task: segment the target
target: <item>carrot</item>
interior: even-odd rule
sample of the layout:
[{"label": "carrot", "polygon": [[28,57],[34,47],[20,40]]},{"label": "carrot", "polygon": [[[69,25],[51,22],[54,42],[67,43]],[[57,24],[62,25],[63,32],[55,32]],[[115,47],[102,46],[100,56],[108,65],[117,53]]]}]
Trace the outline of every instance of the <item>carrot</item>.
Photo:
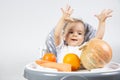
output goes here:
[{"label": "carrot", "polygon": [[67,72],[71,72],[71,65],[70,64],[60,63],[53,62],[42,60],[36,60],[35,62],[39,65],[44,67],[57,69],[58,71]]}]

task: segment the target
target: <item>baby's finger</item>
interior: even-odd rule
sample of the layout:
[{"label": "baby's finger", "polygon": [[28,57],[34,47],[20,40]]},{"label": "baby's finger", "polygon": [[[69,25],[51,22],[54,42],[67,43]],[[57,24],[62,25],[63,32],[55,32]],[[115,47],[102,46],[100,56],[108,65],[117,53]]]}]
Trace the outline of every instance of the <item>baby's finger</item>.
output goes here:
[{"label": "baby's finger", "polygon": [[68,5],[68,9],[66,10],[70,11],[71,10],[71,6]]},{"label": "baby's finger", "polygon": [[100,13],[102,14],[106,13],[106,9],[105,9]]},{"label": "baby's finger", "polygon": [[112,13],[113,11],[114,10],[108,9],[108,13]]},{"label": "baby's finger", "polygon": [[96,14],[97,15],[93,15],[97,18],[100,16]]},{"label": "baby's finger", "polygon": [[70,11],[70,14],[72,14],[74,10],[72,8]]},{"label": "baby's finger", "polygon": [[112,15],[108,15],[107,17],[112,17]]},{"label": "baby's finger", "polygon": [[111,14],[112,12],[112,10],[110,9],[106,9],[108,10],[105,10],[104,14],[107,15]]},{"label": "baby's finger", "polygon": [[111,13],[113,11],[111,9],[107,9],[106,8],[105,13]]},{"label": "baby's finger", "polygon": [[70,8],[70,7],[67,3],[66,8],[67,12]]}]

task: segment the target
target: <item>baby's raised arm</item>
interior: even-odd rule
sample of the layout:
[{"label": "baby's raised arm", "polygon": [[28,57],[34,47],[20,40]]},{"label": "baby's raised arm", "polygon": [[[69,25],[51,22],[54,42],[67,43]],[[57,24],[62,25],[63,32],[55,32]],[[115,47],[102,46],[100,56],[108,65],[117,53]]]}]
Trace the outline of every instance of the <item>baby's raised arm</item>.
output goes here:
[{"label": "baby's raised arm", "polygon": [[72,14],[73,10],[68,4],[65,9],[61,8],[62,14],[63,12],[62,16],[58,22],[55,28],[54,37],[55,41],[55,45],[58,46],[61,42],[61,40],[63,36],[62,37],[63,33],[62,32],[66,22],[68,21],[72,21],[72,18],[70,18],[71,14]]},{"label": "baby's raised arm", "polygon": [[97,32],[95,37],[99,39],[102,39],[104,35],[105,31],[105,27],[106,21],[107,18],[112,17],[111,12],[112,14],[112,10],[108,9],[107,10],[103,10],[100,14],[96,15],[95,15],[99,21]]}]

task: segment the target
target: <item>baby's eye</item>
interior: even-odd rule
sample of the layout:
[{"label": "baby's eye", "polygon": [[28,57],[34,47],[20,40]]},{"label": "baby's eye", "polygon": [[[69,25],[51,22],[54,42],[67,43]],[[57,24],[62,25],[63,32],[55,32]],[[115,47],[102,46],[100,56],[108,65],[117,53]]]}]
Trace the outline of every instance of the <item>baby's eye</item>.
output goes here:
[{"label": "baby's eye", "polygon": [[73,32],[71,31],[68,33],[73,34]]},{"label": "baby's eye", "polygon": [[78,35],[82,35],[82,33],[78,33]]}]

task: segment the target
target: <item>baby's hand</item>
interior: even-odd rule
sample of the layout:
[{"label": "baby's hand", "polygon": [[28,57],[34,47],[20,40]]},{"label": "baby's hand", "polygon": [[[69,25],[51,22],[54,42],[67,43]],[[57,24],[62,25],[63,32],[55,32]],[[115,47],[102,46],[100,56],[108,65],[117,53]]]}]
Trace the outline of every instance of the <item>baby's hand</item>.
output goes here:
[{"label": "baby's hand", "polygon": [[96,15],[95,15],[100,22],[105,22],[106,19],[113,16],[111,15],[112,11],[111,9],[106,9],[108,10],[103,10],[100,14]]},{"label": "baby's hand", "polygon": [[72,21],[74,20],[70,17],[73,12],[73,8],[72,10],[71,6],[67,5],[65,9],[61,8],[61,10],[63,14],[62,19],[63,17],[65,21]]}]

